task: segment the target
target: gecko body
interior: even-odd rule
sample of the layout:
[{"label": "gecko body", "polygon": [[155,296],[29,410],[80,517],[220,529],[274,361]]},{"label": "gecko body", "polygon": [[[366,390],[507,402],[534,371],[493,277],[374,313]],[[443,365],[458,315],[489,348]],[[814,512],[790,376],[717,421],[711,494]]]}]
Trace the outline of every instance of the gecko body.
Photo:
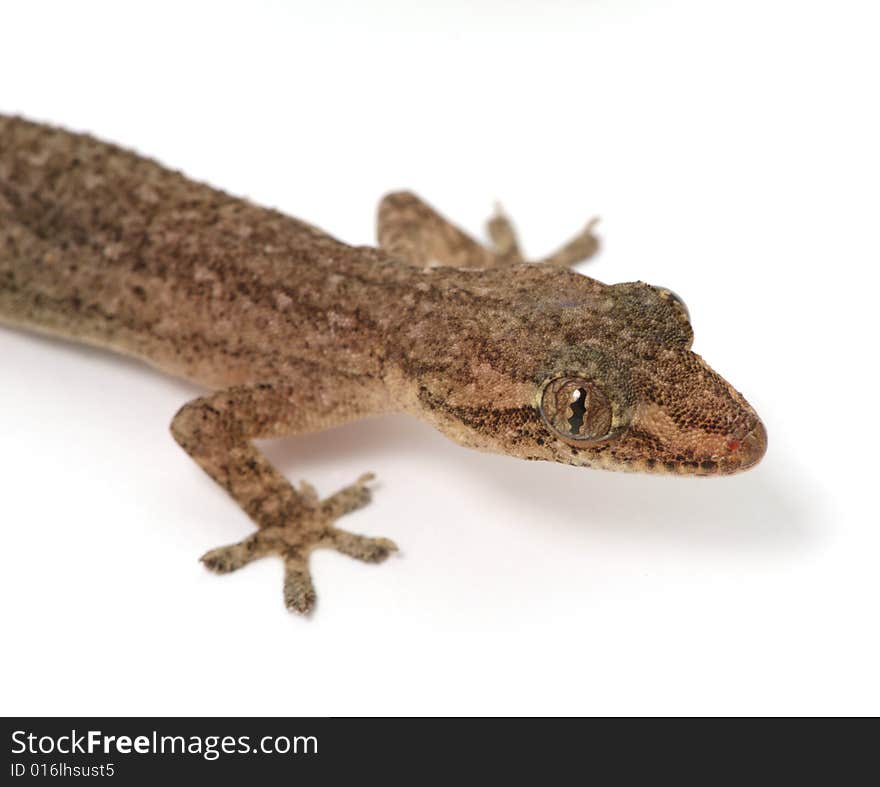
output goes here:
[{"label": "gecko body", "polygon": [[209,552],[202,561],[216,572],[232,571],[261,556],[278,553],[286,563],[284,599],[291,610],[308,611],[316,600],[307,559],[314,548],[329,547],[366,561],[380,561],[397,548],[388,539],[360,537],[336,526],[339,517],[369,502],[369,475],[322,501],[310,485],[292,486],[253,445],[253,439],[302,434],[378,414],[401,411],[422,418],[462,445],[498,453],[596,468],[696,475],[728,474],[754,466],[766,449],[766,432],[758,416],[741,395],[690,349],[694,335],[684,303],[669,290],[639,282],[607,285],[569,270],[598,248],[591,226],[543,261],[525,262],[509,220],[499,212],[489,223],[492,247],[480,245],[409,192],[390,193],[379,205],[377,247],[351,247],[311,225],[199,184],[154,162],[99,140],[17,118],[0,116],[0,322],[122,352],[214,391],[183,406],[171,422],[172,435],[195,461],[236,500],[258,528],[241,542]]}]

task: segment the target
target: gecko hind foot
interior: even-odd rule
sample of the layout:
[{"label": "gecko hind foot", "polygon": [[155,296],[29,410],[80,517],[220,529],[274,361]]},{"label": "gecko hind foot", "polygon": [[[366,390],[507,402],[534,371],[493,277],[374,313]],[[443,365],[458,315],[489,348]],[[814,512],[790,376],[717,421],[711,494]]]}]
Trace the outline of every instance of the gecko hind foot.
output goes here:
[{"label": "gecko hind foot", "polygon": [[[599,240],[593,232],[599,221],[598,217],[593,217],[582,230],[564,245],[552,254],[540,259],[527,261],[536,263],[561,267],[570,267],[591,258],[599,249]],[[496,203],[495,212],[485,225],[496,254],[506,262],[512,264],[526,261],[521,251],[513,223],[500,205]]]},{"label": "gecko hind foot", "polygon": [[300,513],[287,525],[266,527],[253,533],[240,542],[208,551],[200,560],[213,572],[222,574],[234,571],[261,557],[276,554],[283,558],[285,567],[284,599],[287,608],[304,614],[313,608],[316,597],[308,565],[308,555],[316,548],[333,548],[351,557],[370,563],[380,563],[399,548],[389,539],[364,536],[336,528],[333,523],[340,517],[364,506],[372,499],[367,483],[375,478],[371,473],[366,475],[321,502],[313,487],[305,482],[301,483],[299,493],[303,506]]}]

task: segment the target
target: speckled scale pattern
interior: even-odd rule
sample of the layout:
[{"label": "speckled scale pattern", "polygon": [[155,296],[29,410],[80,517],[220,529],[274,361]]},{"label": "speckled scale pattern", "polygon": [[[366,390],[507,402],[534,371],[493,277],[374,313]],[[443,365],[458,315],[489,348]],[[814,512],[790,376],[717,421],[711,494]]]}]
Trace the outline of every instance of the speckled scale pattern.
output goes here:
[{"label": "speckled scale pattern", "polygon": [[[336,528],[337,518],[369,501],[369,475],[322,502],[310,485],[291,486],[253,445],[253,439],[295,435],[386,412],[402,411],[424,419],[462,445],[499,453],[597,468],[702,475],[736,472],[756,464],[766,448],[766,431],[754,411],[737,391],[689,349],[694,337],[685,307],[669,290],[639,282],[607,285],[568,269],[598,251],[594,220],[551,256],[526,263],[510,221],[499,208],[488,223],[489,247],[480,244],[410,192],[390,193],[379,203],[377,247],[353,247],[304,222],[199,184],[146,158],[93,138],[14,117],[0,116],[0,323],[95,344],[131,356],[215,391],[183,406],[172,422],[172,434],[188,453],[249,515],[258,529],[241,543],[209,552],[202,560],[216,572],[229,571],[266,554],[281,554],[286,568],[284,599],[289,608],[307,612],[316,600],[307,563],[311,549],[330,546],[362,560],[381,561],[397,548],[387,539],[371,539]],[[607,412],[591,413],[597,424],[613,423],[607,440],[578,440],[554,430],[541,414],[542,395],[550,382],[564,376],[585,381]]]}]

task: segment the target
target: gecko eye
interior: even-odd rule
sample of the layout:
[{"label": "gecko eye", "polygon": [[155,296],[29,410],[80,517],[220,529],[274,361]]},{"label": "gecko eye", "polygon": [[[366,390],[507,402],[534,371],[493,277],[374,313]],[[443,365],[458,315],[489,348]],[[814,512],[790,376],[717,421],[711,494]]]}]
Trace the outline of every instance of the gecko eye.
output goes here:
[{"label": "gecko eye", "polygon": [[674,292],[666,288],[658,288],[661,297],[673,304],[684,317],[687,322],[690,322],[690,316],[689,311],[683,299]]},{"label": "gecko eye", "polygon": [[612,408],[610,402],[601,389],[591,382],[579,378],[562,377],[551,380],[546,386],[542,396],[540,408],[543,417],[550,428],[565,439],[588,442],[602,440],[610,434],[612,425]]}]

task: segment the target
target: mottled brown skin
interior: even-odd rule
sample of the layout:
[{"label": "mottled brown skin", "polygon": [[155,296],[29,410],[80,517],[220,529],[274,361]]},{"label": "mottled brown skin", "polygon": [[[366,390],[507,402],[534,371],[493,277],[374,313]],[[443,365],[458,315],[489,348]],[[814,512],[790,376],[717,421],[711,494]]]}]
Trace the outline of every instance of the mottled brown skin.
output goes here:
[{"label": "mottled brown skin", "polygon": [[[379,206],[379,248],[349,246],[305,223],[197,183],[139,156],[93,138],[0,115],[0,322],[97,345],[127,354],[216,391],[186,404],[171,421],[174,438],[244,509],[259,528],[241,543],[211,551],[202,559],[213,571],[229,572],[264,554],[280,554],[286,564],[285,599],[289,609],[308,611],[315,597],[306,561],[312,549],[330,546],[361,560],[380,561],[397,548],[390,541],[351,534],[334,526],[338,517],[369,502],[368,475],[322,502],[310,486],[292,487],[252,444],[254,439],[313,432],[381,412],[402,411],[423,418],[462,445],[516,456],[592,467],[699,475],[731,473],[756,464],[766,448],[766,434],[755,412],[736,390],[689,350],[694,335],[682,302],[668,291],[641,283],[606,285],[566,269],[596,252],[592,224],[555,254],[537,263],[525,263],[509,221],[500,212],[488,223],[493,249],[475,242],[410,193],[389,194]],[[575,409],[549,417],[543,395],[569,377],[594,411],[571,422],[583,432],[610,427],[610,433],[580,440],[562,432]]]}]

